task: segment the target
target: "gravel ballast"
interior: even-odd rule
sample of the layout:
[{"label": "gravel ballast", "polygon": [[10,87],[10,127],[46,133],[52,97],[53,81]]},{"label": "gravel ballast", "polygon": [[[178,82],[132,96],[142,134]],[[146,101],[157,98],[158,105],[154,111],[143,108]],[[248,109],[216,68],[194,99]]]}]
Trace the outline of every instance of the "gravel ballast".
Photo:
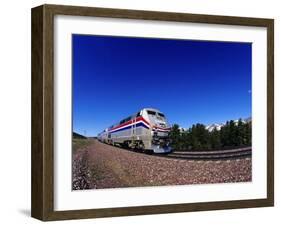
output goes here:
[{"label": "gravel ballast", "polygon": [[235,159],[221,160],[189,160],[173,159],[140,153],[135,152],[101,143],[93,138],[87,146],[77,150],[73,155],[73,189],[77,190],[84,189],[118,188],[123,187],[133,187],[169,185],[204,184],[215,183],[248,182],[252,181],[252,162],[251,157]]}]

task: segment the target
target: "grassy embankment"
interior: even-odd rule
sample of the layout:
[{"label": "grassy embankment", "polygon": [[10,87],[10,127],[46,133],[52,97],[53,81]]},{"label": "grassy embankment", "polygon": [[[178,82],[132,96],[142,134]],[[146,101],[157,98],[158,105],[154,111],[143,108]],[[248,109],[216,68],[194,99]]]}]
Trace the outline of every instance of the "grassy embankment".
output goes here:
[{"label": "grassy embankment", "polygon": [[77,133],[73,132],[72,147],[73,154],[74,153],[76,153],[78,149],[81,149],[85,147],[90,144],[91,140],[88,138]]}]

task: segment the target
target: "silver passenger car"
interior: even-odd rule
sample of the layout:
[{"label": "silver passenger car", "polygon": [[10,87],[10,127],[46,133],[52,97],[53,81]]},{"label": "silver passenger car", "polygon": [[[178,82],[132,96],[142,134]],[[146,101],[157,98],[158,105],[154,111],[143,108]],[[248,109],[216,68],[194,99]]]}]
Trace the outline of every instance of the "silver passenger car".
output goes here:
[{"label": "silver passenger car", "polygon": [[145,108],[133,115],[126,118],[106,129],[98,135],[98,140],[105,143],[115,145],[137,149],[153,151],[155,153],[166,153],[171,152],[171,148],[169,145],[169,137],[170,127],[166,118],[164,114],[158,110],[153,108]]}]

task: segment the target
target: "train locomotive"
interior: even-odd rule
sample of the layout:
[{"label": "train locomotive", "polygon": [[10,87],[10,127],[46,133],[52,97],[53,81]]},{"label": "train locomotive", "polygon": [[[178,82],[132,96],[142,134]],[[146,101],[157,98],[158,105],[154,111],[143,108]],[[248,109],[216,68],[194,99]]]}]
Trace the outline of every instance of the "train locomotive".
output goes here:
[{"label": "train locomotive", "polygon": [[139,150],[150,151],[154,153],[167,153],[171,152],[169,137],[170,127],[166,118],[164,114],[158,110],[153,108],[145,108],[134,114],[107,128],[102,132],[98,136],[98,140],[105,143]]}]

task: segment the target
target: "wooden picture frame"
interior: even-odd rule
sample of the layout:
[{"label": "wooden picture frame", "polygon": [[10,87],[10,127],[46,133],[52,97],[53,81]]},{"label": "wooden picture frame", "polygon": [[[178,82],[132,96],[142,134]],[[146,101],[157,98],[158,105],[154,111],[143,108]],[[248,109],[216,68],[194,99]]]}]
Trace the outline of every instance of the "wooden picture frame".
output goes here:
[{"label": "wooden picture frame", "polygon": [[[32,118],[32,190],[31,213],[32,217],[45,221],[105,217],[169,213],[193,211],[228,209],[257,207],[274,206],[274,19],[269,19],[253,18],[191,14],[145,11],[70,6],[54,5],[43,5],[32,9]],[[81,209],[65,211],[54,211],[54,141],[53,137],[54,129],[54,58],[54,15],[65,15],[95,17],[118,18],[161,21],[166,21],[228,25],[233,25],[263,27],[267,29],[267,198],[263,199],[257,199],[195,203],[185,203],[162,205],[113,208],[87,209]]]}]

